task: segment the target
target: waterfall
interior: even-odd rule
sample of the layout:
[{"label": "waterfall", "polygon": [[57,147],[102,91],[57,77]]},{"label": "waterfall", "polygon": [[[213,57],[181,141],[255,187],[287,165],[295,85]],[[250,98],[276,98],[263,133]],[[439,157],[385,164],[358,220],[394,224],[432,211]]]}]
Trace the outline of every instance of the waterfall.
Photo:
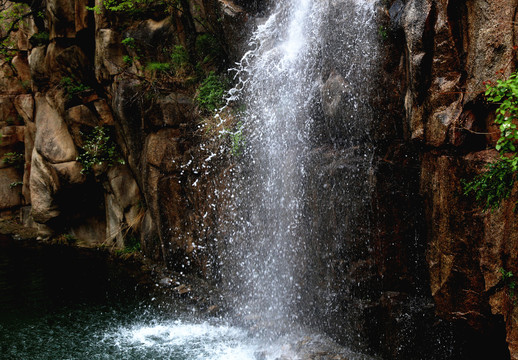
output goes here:
[{"label": "waterfall", "polygon": [[[325,230],[334,242],[357,241],[349,236],[339,238],[344,231],[354,236],[357,214],[351,213],[332,229],[319,229],[324,216],[336,222],[336,205],[323,203],[322,199],[345,202],[339,206],[355,211],[362,205],[346,201],[368,202],[367,170],[371,152],[368,138],[372,115],[368,103],[368,82],[370,68],[374,58],[376,31],[372,21],[374,10],[373,2],[366,0],[291,0],[276,2],[270,15],[257,29],[251,38],[248,50],[235,70],[236,87],[229,92],[229,100],[240,107],[238,126],[231,132],[235,160],[229,192],[231,200],[222,226],[227,245],[223,258],[222,280],[231,294],[235,315],[242,320],[249,320],[273,337],[292,329],[302,323],[301,316],[317,306],[312,302],[329,299],[332,279],[325,276],[331,263],[317,265],[332,251],[317,232]],[[312,188],[320,179],[331,177],[319,164],[325,163],[330,154],[336,154],[338,160],[351,155],[351,151],[357,155],[350,165],[355,168],[345,174],[345,183],[319,188],[319,199],[312,199]],[[341,194],[341,199],[329,199],[336,194]],[[355,181],[359,183],[357,188],[351,188]],[[355,163],[359,155],[362,164]],[[337,174],[344,171],[334,169]]]}]

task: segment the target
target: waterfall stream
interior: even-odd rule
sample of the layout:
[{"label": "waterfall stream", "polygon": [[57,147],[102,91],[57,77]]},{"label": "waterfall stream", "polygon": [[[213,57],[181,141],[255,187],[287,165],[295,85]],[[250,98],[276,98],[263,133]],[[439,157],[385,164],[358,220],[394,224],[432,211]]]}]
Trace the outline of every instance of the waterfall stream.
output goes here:
[{"label": "waterfall stream", "polygon": [[336,316],[319,311],[315,302],[324,303],[337,294],[330,289],[336,286],[336,280],[325,275],[338,270],[331,267],[337,255],[333,253],[337,246],[349,247],[346,242],[365,241],[356,237],[359,226],[365,226],[362,210],[369,201],[368,169],[372,152],[369,140],[369,129],[372,123],[372,112],[369,106],[369,81],[377,46],[376,29],[374,23],[374,1],[291,0],[277,2],[270,16],[260,25],[250,40],[250,48],[236,68],[237,86],[230,91],[230,100],[242,108],[238,132],[241,143],[231,187],[231,215],[222,227],[228,243],[223,270],[223,280],[232,295],[232,306],[237,317],[252,322],[272,339],[308,321],[308,316]]}]

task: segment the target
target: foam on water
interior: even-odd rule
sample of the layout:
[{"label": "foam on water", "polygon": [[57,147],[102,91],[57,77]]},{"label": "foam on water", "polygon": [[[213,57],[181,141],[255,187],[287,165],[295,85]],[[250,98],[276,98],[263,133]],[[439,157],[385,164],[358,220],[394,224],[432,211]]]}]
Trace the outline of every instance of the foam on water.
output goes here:
[{"label": "foam on water", "polygon": [[260,338],[253,337],[245,330],[227,325],[215,325],[207,322],[191,323],[178,320],[144,324],[140,323],[107,331],[102,341],[106,344],[112,344],[116,346],[120,354],[131,353],[138,353],[147,354],[151,350],[166,359],[199,360],[251,360],[256,359],[259,353],[264,360],[277,358],[282,355],[287,356],[285,348],[283,352],[282,345],[264,343]]}]

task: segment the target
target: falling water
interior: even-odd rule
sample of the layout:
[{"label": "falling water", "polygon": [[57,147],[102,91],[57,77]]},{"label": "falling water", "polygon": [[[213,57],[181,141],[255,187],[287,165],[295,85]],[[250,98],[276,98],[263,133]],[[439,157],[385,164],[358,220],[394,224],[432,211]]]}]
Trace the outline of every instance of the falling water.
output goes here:
[{"label": "falling water", "polygon": [[[231,193],[230,217],[223,226],[228,245],[224,262],[223,280],[232,294],[233,308],[240,319],[252,321],[260,330],[274,337],[300,324],[301,307],[307,306],[308,279],[315,279],[314,258],[328,251],[326,243],[316,244],[319,240],[313,225],[320,217],[337,216],[329,213],[329,204],[323,203],[315,210],[308,191],[315,182],[313,177],[330,176],[315,165],[324,154],[356,153],[354,163],[359,156],[363,164],[353,164],[354,169],[344,177],[347,182],[360,182],[357,189],[346,183],[335,185],[340,188],[319,189],[322,200],[343,192],[354,194],[338,199],[345,202],[354,198],[357,203],[343,205],[354,211],[369,200],[366,181],[370,153],[368,142],[371,113],[368,104],[368,79],[374,51],[373,2],[368,0],[293,0],[277,2],[270,16],[258,28],[251,38],[249,51],[245,54],[236,70],[237,86],[230,91],[231,100],[242,107],[239,126],[233,136],[238,138],[233,150],[238,163],[234,169]],[[343,222],[347,232],[354,235],[354,224],[358,214],[351,213]],[[325,231],[336,236],[345,229],[336,231],[336,227]],[[356,239],[334,238],[336,242],[351,241]],[[339,27],[333,27],[332,21],[338,21]],[[328,281],[324,277],[316,282]],[[320,292],[318,288],[309,291]]]}]

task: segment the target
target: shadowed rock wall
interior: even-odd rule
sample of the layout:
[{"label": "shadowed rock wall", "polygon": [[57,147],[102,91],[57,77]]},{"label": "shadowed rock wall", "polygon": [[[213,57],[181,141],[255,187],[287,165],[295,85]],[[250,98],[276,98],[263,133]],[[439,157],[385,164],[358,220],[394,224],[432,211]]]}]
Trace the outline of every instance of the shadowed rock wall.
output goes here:
[{"label": "shadowed rock wall", "polygon": [[461,181],[481,172],[485,164],[498,156],[494,148],[500,130],[493,125],[495,106],[484,101],[485,82],[506,78],[516,69],[516,1],[396,0],[387,5],[383,15],[384,38],[386,53],[383,69],[385,74],[381,80],[391,100],[385,99],[382,108],[389,109],[392,115],[380,117],[380,156],[378,202],[381,236],[377,244],[382,256],[378,262],[384,264],[380,271],[397,281],[396,277],[409,280],[412,287],[419,288],[424,296],[429,290],[438,318],[448,321],[454,341],[462,347],[460,358],[507,358],[518,359],[514,301],[501,280],[500,268],[516,272],[516,247],[515,194],[495,212],[484,212],[474,205],[474,198],[462,196]]}]

